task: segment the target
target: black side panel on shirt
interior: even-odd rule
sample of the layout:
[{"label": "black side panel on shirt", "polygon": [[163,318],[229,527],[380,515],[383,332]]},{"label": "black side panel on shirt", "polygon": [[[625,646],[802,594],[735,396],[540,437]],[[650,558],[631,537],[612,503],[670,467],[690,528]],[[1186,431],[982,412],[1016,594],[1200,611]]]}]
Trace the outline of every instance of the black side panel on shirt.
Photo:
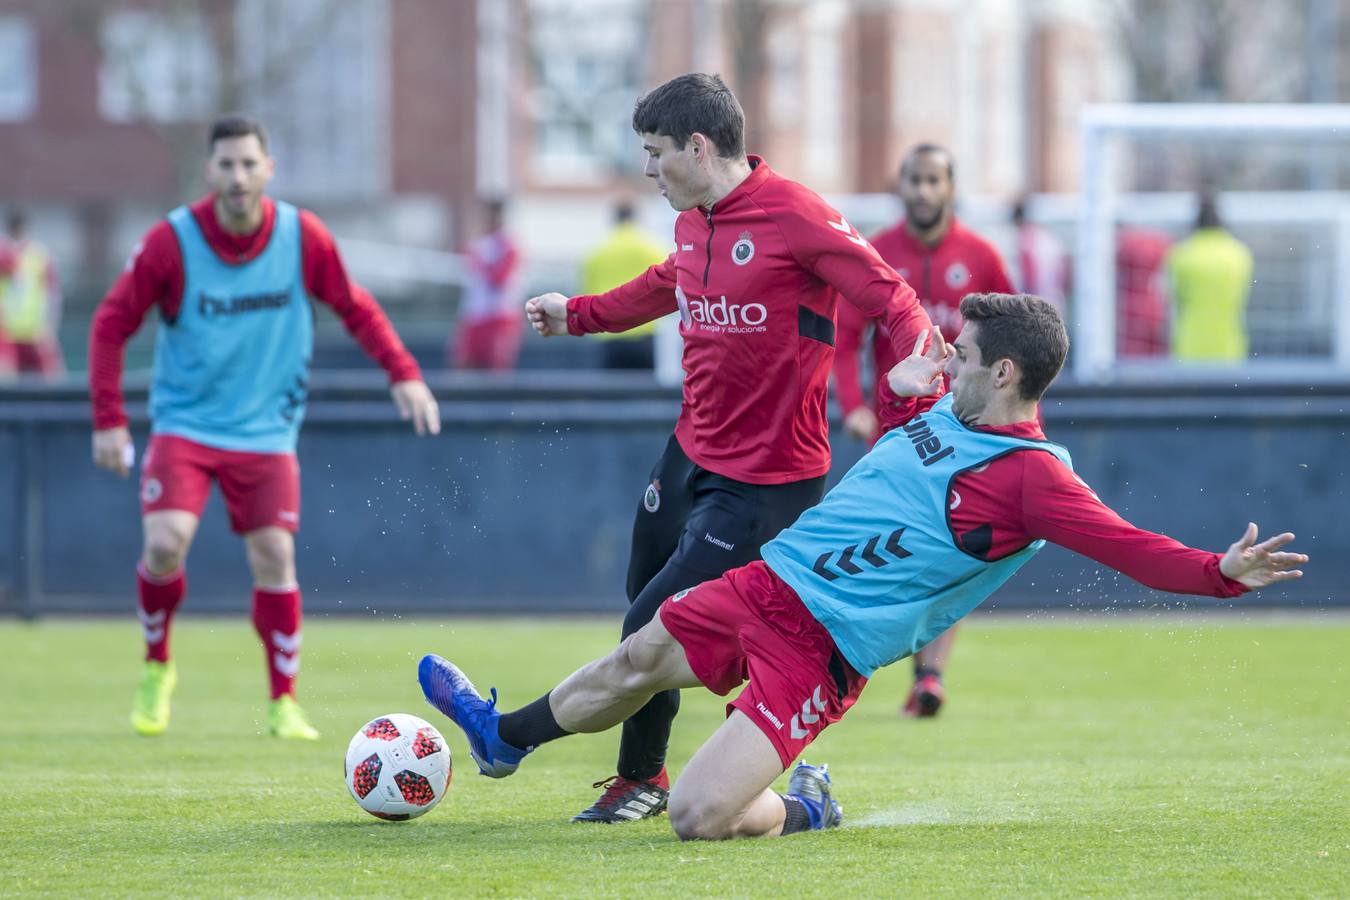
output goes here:
[{"label": "black side panel on shirt", "polygon": [[835,324],[833,320],[827,317],[819,315],[807,307],[798,305],[798,319],[799,335],[831,346],[835,346]]}]

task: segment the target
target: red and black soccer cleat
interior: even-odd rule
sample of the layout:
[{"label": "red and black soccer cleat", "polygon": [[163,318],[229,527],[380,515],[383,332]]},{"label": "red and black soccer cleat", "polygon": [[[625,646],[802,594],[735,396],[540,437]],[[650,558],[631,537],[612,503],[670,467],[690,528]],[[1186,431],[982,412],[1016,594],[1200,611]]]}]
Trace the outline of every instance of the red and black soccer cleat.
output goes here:
[{"label": "red and black soccer cleat", "polygon": [[917,717],[933,717],[937,715],[945,699],[945,691],[939,676],[932,674],[926,674],[917,679],[901,711],[902,715]]},{"label": "red and black soccer cleat", "polygon": [[592,785],[596,788],[606,788],[595,804],[572,818],[571,822],[587,822],[611,824],[634,821],[658,815],[666,810],[669,790],[669,779],[666,771],[664,767],[654,778],[648,781],[635,781],[616,775]]}]

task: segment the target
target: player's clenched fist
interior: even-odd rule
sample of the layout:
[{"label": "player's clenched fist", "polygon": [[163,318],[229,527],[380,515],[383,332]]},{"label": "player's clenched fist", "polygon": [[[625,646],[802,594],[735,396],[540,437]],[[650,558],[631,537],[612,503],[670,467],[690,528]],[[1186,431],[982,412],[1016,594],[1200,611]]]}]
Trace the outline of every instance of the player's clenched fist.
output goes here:
[{"label": "player's clenched fist", "polygon": [[133,454],[130,433],[125,425],[94,431],[92,442],[93,460],[98,467],[111,471],[125,478],[129,471]]},{"label": "player's clenched fist", "polygon": [[568,334],[567,321],[567,308],[568,298],[561,293],[551,292],[528,299],[525,306],[527,318],[534,329],[544,337]]}]

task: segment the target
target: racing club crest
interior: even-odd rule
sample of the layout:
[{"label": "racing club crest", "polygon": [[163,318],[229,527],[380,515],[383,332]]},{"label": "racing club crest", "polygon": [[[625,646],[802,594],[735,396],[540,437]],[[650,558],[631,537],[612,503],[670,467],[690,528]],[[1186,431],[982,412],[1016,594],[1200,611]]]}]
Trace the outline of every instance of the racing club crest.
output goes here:
[{"label": "racing club crest", "polygon": [[648,486],[643,496],[643,508],[649,513],[653,513],[657,512],[660,506],[660,484],[659,480],[654,479]]},{"label": "racing club crest", "polygon": [[958,289],[966,285],[970,280],[970,273],[967,267],[961,262],[956,262],[949,266],[945,273],[945,280],[949,288]]},{"label": "racing club crest", "polygon": [[738,239],[733,245],[731,249],[732,260],[736,265],[741,266],[745,265],[753,258],[755,251],[755,246],[752,241],[751,232],[745,231],[739,235]]},{"label": "racing club crest", "polygon": [[145,503],[150,504],[154,503],[160,499],[163,493],[162,483],[156,478],[150,477],[144,480],[141,491],[141,498]]}]

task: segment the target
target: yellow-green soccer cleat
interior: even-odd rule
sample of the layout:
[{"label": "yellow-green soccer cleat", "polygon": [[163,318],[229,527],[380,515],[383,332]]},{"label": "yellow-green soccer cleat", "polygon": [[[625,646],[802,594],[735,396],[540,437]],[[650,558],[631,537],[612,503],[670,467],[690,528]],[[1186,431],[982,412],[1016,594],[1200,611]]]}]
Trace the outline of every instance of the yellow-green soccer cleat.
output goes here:
[{"label": "yellow-green soccer cleat", "polygon": [[135,693],[133,710],[131,714],[131,724],[139,734],[147,736],[159,735],[167,729],[170,718],[170,701],[177,682],[176,669],[172,661],[164,662],[148,660],[145,664],[141,681]]},{"label": "yellow-green soccer cleat", "polygon": [[274,736],[285,739],[316,740],[320,739],[320,733],[309,724],[304,712],[291,694],[285,694],[271,702],[268,711],[269,732]]}]

